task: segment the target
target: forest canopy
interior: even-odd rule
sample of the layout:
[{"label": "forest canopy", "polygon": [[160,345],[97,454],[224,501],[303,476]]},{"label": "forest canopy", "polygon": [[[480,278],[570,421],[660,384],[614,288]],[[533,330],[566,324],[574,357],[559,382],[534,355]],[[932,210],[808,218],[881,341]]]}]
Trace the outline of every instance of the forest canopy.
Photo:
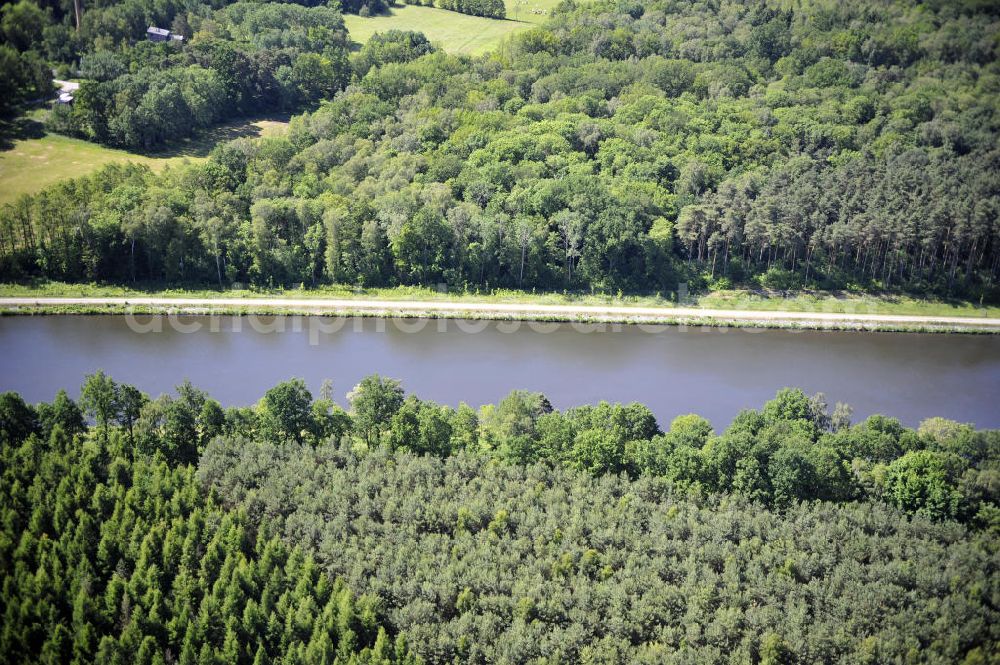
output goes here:
[{"label": "forest canopy", "polygon": [[216,663],[565,662],[989,662],[999,645],[997,552],[1000,434],[933,417],[913,431],[882,415],[851,425],[849,408],[785,388],[759,410],[745,411],[720,435],[698,415],[680,416],[664,429],[642,404],[601,404],[556,411],[541,394],[516,390],[497,405],[446,407],[407,394],[396,380],[370,375],[348,393],[346,410],[334,401],[328,384],[315,399],[300,379],[275,385],[253,407],[224,407],[188,382],[155,399],[100,372],[88,377],[76,401],[61,390],[52,402],[30,405],[15,393],[0,393],[0,574],[3,592],[0,662]]},{"label": "forest canopy", "polygon": [[86,76],[71,106],[57,105],[48,121],[51,129],[114,146],[147,149],[171,143],[230,118],[302,108],[334,94],[346,84],[348,77],[346,33],[340,11],[326,7],[306,7],[296,4],[236,2],[214,12],[189,13],[183,24],[186,32],[194,34],[188,46],[178,46],[176,41],[156,43],[140,41],[117,50],[97,50],[81,56],[80,71]]},{"label": "forest canopy", "polygon": [[[203,19],[197,37],[167,59],[179,63],[159,75],[180,100],[223,82],[222,106],[263,103],[268,108],[320,105],[294,118],[287,136],[220,144],[209,160],[156,175],[139,168],[114,167],[6,206],[0,216],[0,275],[7,279],[38,276],[67,281],[275,285],[342,283],[377,285],[446,283],[458,288],[566,289],[671,293],[685,280],[693,289],[751,285],[769,288],[894,289],[997,301],[999,242],[997,11],[990,3],[834,2],[803,3],[577,2],[566,0],[545,24],[518,35],[497,52],[476,58],[450,56],[429,46],[421,36],[398,32],[381,36],[342,63],[333,43],[301,44],[291,26],[267,38],[267,50],[306,49],[297,56],[268,57],[275,84],[255,80],[255,38],[240,32],[247,13],[321,14],[329,8],[237,3]],[[132,85],[132,74],[96,85]],[[336,37],[336,20],[324,34]]]},{"label": "forest canopy", "polygon": [[[52,74],[83,79],[72,103],[50,113],[49,129],[135,151],[174,145],[223,120],[277,111],[294,114],[284,135],[220,142],[208,158],[155,172],[137,164],[112,165],[0,207],[0,279],[216,287],[448,285],[455,288],[656,293],[737,286],[898,291],[1000,302],[999,11],[995,3],[899,0],[593,0],[562,0],[544,24],[526,29],[486,56],[455,56],[417,32],[391,30],[353,47],[341,12],[383,12],[384,0],[273,2],[114,0],[75,8],[71,0],[19,0],[0,7],[0,113],[9,116],[52,94]],[[420,399],[390,377],[369,375],[337,401],[329,383],[315,396],[300,378],[279,383],[252,405],[225,406],[187,381],[158,397],[96,371],[77,392],[32,405],[15,392],[0,393],[0,662],[149,664],[386,663],[992,663],[1000,652],[1000,432],[930,416],[914,429],[885,414],[853,422],[851,408],[790,387],[721,428],[694,413],[661,423],[644,404],[601,403],[559,410],[541,393],[517,389],[496,404],[451,406]],[[494,0],[434,0],[437,8],[500,17],[506,8]],[[151,24],[184,39],[147,40]]]}]

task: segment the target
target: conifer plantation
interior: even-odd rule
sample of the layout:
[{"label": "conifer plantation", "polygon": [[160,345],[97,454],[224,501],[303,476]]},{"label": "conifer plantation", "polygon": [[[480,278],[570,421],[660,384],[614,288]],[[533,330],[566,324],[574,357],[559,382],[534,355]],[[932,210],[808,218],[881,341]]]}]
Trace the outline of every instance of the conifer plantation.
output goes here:
[{"label": "conifer plantation", "polygon": [[2,617],[0,656],[3,662],[199,663],[628,662],[989,662],[998,653],[997,567],[999,431],[981,431],[936,417],[914,431],[883,415],[852,425],[842,404],[831,415],[822,398],[786,388],[758,411],[745,411],[720,435],[698,415],[680,416],[663,431],[644,405],[601,404],[557,411],[538,393],[514,392],[497,405],[453,409],[405,395],[399,383],[373,375],[354,387],[346,410],[327,397],[315,399],[298,379],[274,386],[254,407],[223,407],[188,383],[155,400],[100,373],[88,377],[77,404],[63,391],[50,403],[28,405],[15,393],[0,394]]}]

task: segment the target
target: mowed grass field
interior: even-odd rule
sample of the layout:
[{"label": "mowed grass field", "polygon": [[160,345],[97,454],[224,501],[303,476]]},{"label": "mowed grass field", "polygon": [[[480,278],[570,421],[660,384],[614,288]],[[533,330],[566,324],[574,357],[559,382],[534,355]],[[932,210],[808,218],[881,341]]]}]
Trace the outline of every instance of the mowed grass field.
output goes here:
[{"label": "mowed grass field", "polygon": [[363,17],[345,13],[344,19],[352,40],[359,44],[365,43],[375,33],[396,29],[422,32],[431,42],[440,45],[447,53],[476,55],[490,51],[509,35],[531,27],[531,24],[472,16],[451,11],[428,7],[408,5],[391,8],[390,13],[371,17]]},{"label": "mowed grass field", "polygon": [[267,136],[283,132],[287,125],[287,119],[270,118],[266,119],[247,120],[221,125],[200,137],[183,142],[166,152],[146,155],[108,148],[94,143],[50,133],[42,137],[15,140],[11,148],[0,152],[0,205],[11,202],[23,194],[33,194],[59,181],[89,174],[107,164],[130,161],[146,164],[156,172],[171,164],[204,159],[218,142],[244,136]]},{"label": "mowed grass field", "polygon": [[431,42],[439,44],[447,53],[477,55],[493,50],[507,37],[545,21],[559,0],[506,0],[507,21],[467,15],[452,11],[413,5],[396,6],[387,14],[370,17],[362,17],[352,14],[345,14],[344,19],[352,40],[359,44],[365,43],[373,34],[394,29],[422,32]]},{"label": "mowed grass field", "polygon": [[539,24],[547,20],[552,10],[559,4],[560,0],[505,0],[507,19],[535,24]]},{"label": "mowed grass field", "polygon": [[159,158],[143,156],[120,150],[111,149],[89,142],[53,134],[44,137],[17,141],[11,149],[0,152],[0,204],[11,202],[23,194],[32,194],[59,181],[88,174],[107,164],[130,161],[144,163],[157,171],[172,162],[181,161],[184,157]]}]

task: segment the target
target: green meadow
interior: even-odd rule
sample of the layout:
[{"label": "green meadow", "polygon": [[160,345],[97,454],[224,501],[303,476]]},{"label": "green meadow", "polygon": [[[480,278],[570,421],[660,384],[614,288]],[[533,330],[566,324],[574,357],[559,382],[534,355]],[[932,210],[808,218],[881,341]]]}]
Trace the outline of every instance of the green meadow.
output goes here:
[{"label": "green meadow", "polygon": [[39,137],[19,138],[12,141],[10,147],[0,152],[0,204],[9,203],[24,194],[33,194],[59,181],[89,174],[107,164],[131,161],[145,164],[156,171],[184,161],[205,159],[218,142],[235,138],[267,136],[282,132],[287,125],[287,119],[269,118],[239,121],[222,125],[196,139],[182,142],[167,152],[141,154],[110,148],[86,141],[55,134],[46,134]]},{"label": "green meadow", "polygon": [[518,21],[536,24],[543,23],[549,16],[552,10],[559,4],[560,0],[506,0],[507,15],[508,19]]},{"label": "green meadow", "polygon": [[[507,3],[508,20],[500,20],[468,15],[447,10],[413,5],[396,6],[388,14],[366,17],[345,13],[344,18],[352,40],[360,44],[365,43],[373,34],[394,29],[422,32],[430,41],[441,46],[448,53],[457,54],[478,55],[494,49],[505,39],[511,35],[530,28],[534,24],[544,21],[558,0],[516,0]],[[533,9],[543,13],[532,13]]]}]

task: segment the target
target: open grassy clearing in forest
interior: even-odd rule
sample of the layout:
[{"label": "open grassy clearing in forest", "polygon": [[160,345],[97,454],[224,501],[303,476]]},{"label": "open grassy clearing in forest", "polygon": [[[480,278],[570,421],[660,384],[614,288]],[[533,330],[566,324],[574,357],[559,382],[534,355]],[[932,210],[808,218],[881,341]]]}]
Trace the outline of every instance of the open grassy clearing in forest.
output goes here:
[{"label": "open grassy clearing in forest", "polygon": [[0,151],[0,204],[12,202],[24,194],[34,194],[62,180],[86,175],[107,164],[131,161],[146,164],[155,171],[188,160],[203,160],[219,142],[240,137],[268,136],[284,131],[288,123],[286,118],[268,118],[232,122],[220,125],[198,138],[180,142],[166,151],[145,155],[107,147],[90,142],[51,133],[37,138],[16,139],[10,149]]},{"label": "open grassy clearing in forest", "polygon": [[[457,12],[429,7],[407,5],[393,7],[388,14],[369,17],[345,14],[344,19],[352,40],[360,44],[365,43],[375,33],[396,29],[422,32],[431,42],[441,46],[447,53],[456,54],[478,55],[492,50],[510,35],[530,28],[533,23],[508,20],[500,20],[462,14]],[[535,4],[548,4],[537,0],[528,0]],[[508,16],[512,14],[508,3]],[[519,13],[527,13],[521,7]]]},{"label": "open grassy clearing in forest", "polygon": [[560,0],[505,0],[507,14],[507,18],[512,20],[537,24],[544,23],[549,17],[553,9],[559,4]]}]

